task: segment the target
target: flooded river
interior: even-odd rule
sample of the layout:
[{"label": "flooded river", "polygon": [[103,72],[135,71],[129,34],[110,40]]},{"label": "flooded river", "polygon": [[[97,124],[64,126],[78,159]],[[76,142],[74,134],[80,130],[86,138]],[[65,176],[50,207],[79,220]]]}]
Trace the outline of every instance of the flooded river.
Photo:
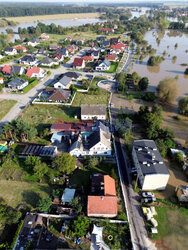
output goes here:
[{"label": "flooded river", "polygon": [[[166,77],[178,77],[179,93],[179,97],[177,98],[184,96],[188,96],[188,76],[184,75],[184,71],[188,66],[181,66],[182,62],[188,64],[188,53],[185,52],[188,50],[188,35],[181,32],[167,30],[163,33],[155,30],[150,30],[152,31],[147,32],[144,39],[148,41],[148,44],[151,44],[157,51],[155,55],[159,55],[162,56],[165,50],[167,54],[164,56],[165,60],[158,66],[148,66],[147,63],[149,56],[145,57],[141,64],[138,60],[130,65],[130,72],[136,71],[139,75],[148,77],[150,82],[148,90],[153,92],[161,79],[162,81]],[[156,41],[157,36],[160,40],[159,46]],[[178,58],[176,60],[172,60],[173,56],[175,56]],[[175,43],[179,44],[177,48],[175,48]]]}]

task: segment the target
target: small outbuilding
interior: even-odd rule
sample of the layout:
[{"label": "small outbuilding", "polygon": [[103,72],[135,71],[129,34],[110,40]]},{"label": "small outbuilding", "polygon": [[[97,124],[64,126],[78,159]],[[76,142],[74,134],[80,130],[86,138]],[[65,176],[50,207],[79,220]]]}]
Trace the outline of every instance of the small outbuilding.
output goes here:
[{"label": "small outbuilding", "polygon": [[77,190],[73,189],[65,188],[64,192],[62,196],[62,203],[69,203],[73,198],[74,200],[75,192]]}]

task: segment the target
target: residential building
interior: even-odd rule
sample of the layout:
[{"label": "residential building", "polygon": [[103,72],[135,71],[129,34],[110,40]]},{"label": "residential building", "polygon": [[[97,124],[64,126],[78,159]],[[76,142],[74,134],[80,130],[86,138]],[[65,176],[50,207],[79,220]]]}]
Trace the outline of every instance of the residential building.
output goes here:
[{"label": "residential building", "polygon": [[95,119],[100,120],[106,120],[106,105],[102,104],[82,104],[81,107],[81,120],[91,120]]},{"label": "residential building", "polygon": [[53,51],[57,51],[59,48],[59,46],[51,44],[50,46],[49,44],[49,50]]},{"label": "residential building", "polygon": [[54,85],[54,88],[69,89],[72,83],[72,79],[70,77],[64,76],[58,80]]},{"label": "residential building", "polygon": [[11,74],[10,72],[11,75],[15,74],[22,75],[24,72],[24,68],[20,66],[14,65],[12,65],[11,68]]},{"label": "residential building", "polygon": [[85,62],[83,58],[75,58],[73,64],[73,68],[78,69],[83,69],[85,66]]},{"label": "residential building", "polygon": [[118,212],[117,205],[117,200],[115,184],[115,180],[108,175],[97,174],[93,174],[91,178],[91,195],[88,196],[87,213],[88,216],[97,217],[102,217],[109,218],[116,217]]},{"label": "residential building", "polygon": [[5,47],[4,52],[6,55],[11,55],[9,56],[13,55],[16,55],[17,54],[17,50],[14,48],[6,48]]},{"label": "residential building", "polygon": [[40,35],[40,39],[43,41],[49,39],[49,35],[45,34],[47,33],[43,33]]},{"label": "residential building", "polygon": [[68,71],[65,73],[64,72],[64,76],[66,76],[72,79],[77,80],[81,79],[82,75],[80,73]]},{"label": "residential building", "polygon": [[176,189],[176,194],[178,198],[179,202],[188,202],[188,186],[180,185],[178,185]]},{"label": "residential building", "polygon": [[59,63],[55,60],[51,59],[53,58],[46,57],[44,58],[40,61],[40,65],[43,66],[52,67],[54,65],[58,65]]},{"label": "residential building", "polygon": [[16,78],[14,79],[8,83],[8,88],[12,89],[13,90],[21,90],[26,87],[29,83],[28,84],[28,80],[23,79],[19,78]]},{"label": "residential building", "polygon": [[94,57],[90,56],[84,56],[82,57],[84,61],[89,62],[93,62],[94,61]]},{"label": "residential building", "polygon": [[4,78],[2,77],[0,77],[0,84],[3,84],[4,82]]},{"label": "residential building", "polygon": [[19,61],[22,65],[23,64],[31,66],[35,66],[37,64],[38,60],[36,57],[30,55],[26,55],[19,60]]},{"label": "residential building", "polygon": [[65,57],[68,57],[68,52],[66,48],[64,47],[62,48],[57,50],[57,54],[61,54]]},{"label": "residential building", "polygon": [[78,136],[78,139],[71,145],[70,150],[70,154],[77,157],[82,156],[88,155],[97,156],[111,156],[111,136],[99,128],[99,129],[90,134],[88,137],[84,137]]},{"label": "residential building", "polygon": [[2,73],[6,75],[10,75],[11,74],[12,66],[10,65],[4,65],[1,70]]},{"label": "residential building", "polygon": [[110,28],[106,27],[107,28],[103,27],[100,27],[98,30],[107,34],[109,33],[113,33],[114,32],[114,28]]},{"label": "residential building", "polygon": [[76,50],[77,51],[78,50],[78,46],[77,46],[73,44],[72,45],[68,45],[66,48],[69,53],[74,54]]},{"label": "residential building", "polygon": [[40,44],[40,43],[39,39],[33,39],[27,43],[29,47],[30,46],[35,47],[36,46]]},{"label": "residential building", "polygon": [[27,52],[27,48],[21,45],[18,45],[13,48],[16,49],[18,51],[19,50],[23,52]]},{"label": "residential building", "polygon": [[34,77],[37,78],[43,78],[45,75],[45,70],[41,68],[37,67],[31,67],[27,69],[27,71],[26,75],[30,78]]},{"label": "residential building", "polygon": [[[53,89],[52,87],[53,90],[51,94],[50,95],[47,100],[50,102],[55,102],[59,103],[66,102],[70,99],[71,95],[71,91],[66,90],[62,89]],[[46,91],[48,91],[47,89]]]},{"label": "residential building", "polygon": [[120,42],[120,39],[118,38],[110,38],[110,43],[115,43],[116,44]]},{"label": "residential building", "polygon": [[101,63],[100,62],[96,68],[97,71],[102,71],[109,70],[111,65],[110,61],[105,58]]},{"label": "residential building", "polygon": [[116,54],[107,54],[106,56],[105,54],[105,59],[107,59],[109,61],[116,61],[117,59],[117,58]]},{"label": "residential building", "polygon": [[99,42],[99,43],[104,41],[106,38],[105,36],[101,36],[96,38],[97,42]]},{"label": "residential building", "polygon": [[43,48],[39,48],[37,53],[39,56],[44,54],[46,52],[45,48],[41,47]]},{"label": "residential building", "polygon": [[168,170],[161,156],[159,151],[156,146],[155,142],[152,140],[148,140],[145,139],[141,140],[135,140],[133,144],[132,155],[133,160],[141,187],[142,190],[163,190],[165,189],[169,179],[170,175]]},{"label": "residential building", "polygon": [[110,41],[109,40],[105,40],[101,43],[100,47],[103,48],[111,46],[110,45]]}]

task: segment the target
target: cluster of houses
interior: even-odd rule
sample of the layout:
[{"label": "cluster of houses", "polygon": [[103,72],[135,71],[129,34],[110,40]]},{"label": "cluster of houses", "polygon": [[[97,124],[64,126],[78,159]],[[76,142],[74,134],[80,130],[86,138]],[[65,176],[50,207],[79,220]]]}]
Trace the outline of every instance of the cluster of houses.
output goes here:
[{"label": "cluster of houses", "polygon": [[[58,144],[62,143],[62,140],[69,141],[69,152],[72,156],[81,157],[88,155],[89,156],[111,156],[112,151],[111,146],[111,134],[108,126],[104,122],[106,119],[106,105],[92,105],[83,104],[81,107],[81,122],[64,122],[52,124],[51,129],[52,134],[51,141],[53,143]],[[92,121],[95,120],[95,123]]]},{"label": "cluster of houses", "polygon": [[[73,68],[80,70],[80,69],[84,69],[87,65],[88,62],[96,62],[97,64],[95,68],[96,71],[102,71],[109,70],[111,65],[111,62],[116,62],[118,59],[118,55],[126,50],[127,51],[129,50],[129,46],[120,41],[119,38],[112,38],[109,40],[102,36],[103,37],[97,37],[97,41],[99,46],[97,47],[94,46],[94,43],[89,42],[89,44],[92,48],[88,50],[86,50],[84,55],[80,58],[75,58],[73,64]],[[108,53],[104,56],[104,60],[99,60],[101,53],[105,52],[106,50],[107,52]]]}]

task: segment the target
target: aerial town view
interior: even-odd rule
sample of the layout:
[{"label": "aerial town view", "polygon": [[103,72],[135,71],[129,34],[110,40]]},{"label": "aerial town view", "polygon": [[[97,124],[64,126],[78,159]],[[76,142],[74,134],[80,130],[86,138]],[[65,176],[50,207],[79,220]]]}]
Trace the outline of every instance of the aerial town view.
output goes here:
[{"label": "aerial town view", "polygon": [[125,250],[188,250],[188,55],[188,0],[183,0],[58,0],[0,0],[0,250],[54,250],[58,249]]}]

